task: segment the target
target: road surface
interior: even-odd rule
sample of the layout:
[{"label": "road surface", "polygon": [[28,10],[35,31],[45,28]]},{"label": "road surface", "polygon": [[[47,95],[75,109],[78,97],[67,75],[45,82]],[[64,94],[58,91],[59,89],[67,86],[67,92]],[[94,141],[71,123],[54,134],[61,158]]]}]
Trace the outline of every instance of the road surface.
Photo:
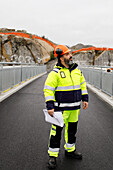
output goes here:
[{"label": "road surface", "polygon": [[[48,161],[47,149],[50,124],[45,122],[44,117],[43,111],[42,111],[45,106],[43,94],[43,86],[47,75],[44,76],[36,80],[22,89],[5,100],[0,104],[0,170],[46,170],[47,161]],[[112,108],[103,101],[98,98],[95,94],[89,90],[89,108],[85,111],[81,110],[79,121],[77,137],[77,142],[76,146],[78,151],[82,152],[83,156],[83,160],[74,160],[65,158],[63,144],[64,146],[64,137],[62,137],[60,154],[57,160],[57,170],[113,170],[113,112]]]}]

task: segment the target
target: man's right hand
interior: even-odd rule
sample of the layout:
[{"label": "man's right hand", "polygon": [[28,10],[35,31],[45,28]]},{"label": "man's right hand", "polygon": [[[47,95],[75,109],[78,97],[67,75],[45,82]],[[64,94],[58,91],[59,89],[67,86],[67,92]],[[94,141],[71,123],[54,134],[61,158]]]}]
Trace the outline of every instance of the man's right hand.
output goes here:
[{"label": "man's right hand", "polygon": [[54,109],[50,109],[52,110],[48,110],[48,114],[53,117],[54,111]]}]

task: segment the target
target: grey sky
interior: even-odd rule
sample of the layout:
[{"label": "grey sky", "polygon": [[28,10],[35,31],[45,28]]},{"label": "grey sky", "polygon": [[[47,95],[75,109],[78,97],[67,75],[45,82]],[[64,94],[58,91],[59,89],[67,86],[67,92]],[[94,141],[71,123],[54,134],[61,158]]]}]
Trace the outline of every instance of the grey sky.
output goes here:
[{"label": "grey sky", "polygon": [[6,27],[7,28],[24,29],[33,34],[41,36],[46,35],[44,36],[48,38],[54,42],[61,44],[74,45],[80,43],[94,45],[98,47],[113,47],[113,0],[56,0],[58,1],[50,0],[5,0],[1,1],[0,20],[0,27],[2,28]]}]

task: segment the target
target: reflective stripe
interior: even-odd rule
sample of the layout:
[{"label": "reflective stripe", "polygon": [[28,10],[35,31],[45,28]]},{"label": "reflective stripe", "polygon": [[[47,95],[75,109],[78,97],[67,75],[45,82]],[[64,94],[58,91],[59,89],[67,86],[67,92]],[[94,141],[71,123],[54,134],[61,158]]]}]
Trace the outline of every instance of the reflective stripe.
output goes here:
[{"label": "reflective stripe", "polygon": [[88,93],[87,90],[83,90],[82,93],[83,94],[87,94]]},{"label": "reflective stripe", "polygon": [[77,85],[73,86],[60,86],[55,89],[57,90],[65,90],[76,89],[80,88],[80,85]]},{"label": "reflective stripe", "polygon": [[54,102],[54,105],[60,107],[73,107],[71,106],[75,107],[73,106],[78,106],[82,103],[80,102],[68,103],[60,103],[60,104],[59,106],[57,102]]},{"label": "reflective stripe", "polygon": [[56,131],[56,129],[52,128],[52,130]]},{"label": "reflective stripe", "polygon": [[75,151],[75,144],[71,144],[67,143],[64,145],[66,151],[67,150],[69,152]]},{"label": "reflective stripe", "polygon": [[84,82],[80,83],[81,85],[85,82],[87,81],[82,81]]},{"label": "reflective stripe", "polygon": [[54,152],[59,152],[59,148],[50,148],[49,146],[49,151]]},{"label": "reflective stripe", "polygon": [[53,127],[56,131],[56,126],[52,124],[52,129]]},{"label": "reflective stripe", "polygon": [[54,91],[55,89],[56,88],[46,85],[45,84],[44,89],[48,89]]},{"label": "reflective stripe", "polygon": [[69,148],[73,147],[75,144],[74,143],[72,144],[66,143],[66,147]]},{"label": "reflective stripe", "polygon": [[58,73],[59,71],[59,69],[57,68],[55,68],[52,70]]},{"label": "reflective stripe", "polygon": [[50,99],[54,100],[54,96],[48,96],[44,98],[46,99],[44,100],[52,100]]}]

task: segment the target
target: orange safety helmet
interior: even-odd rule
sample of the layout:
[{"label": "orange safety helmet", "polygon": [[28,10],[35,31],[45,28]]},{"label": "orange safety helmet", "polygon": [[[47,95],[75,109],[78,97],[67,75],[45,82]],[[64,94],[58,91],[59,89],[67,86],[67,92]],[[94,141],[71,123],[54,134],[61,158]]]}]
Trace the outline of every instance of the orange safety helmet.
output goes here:
[{"label": "orange safety helmet", "polygon": [[68,49],[65,45],[59,45],[55,47],[54,52],[54,56],[56,57],[60,57],[65,54],[70,52],[72,50]]}]

